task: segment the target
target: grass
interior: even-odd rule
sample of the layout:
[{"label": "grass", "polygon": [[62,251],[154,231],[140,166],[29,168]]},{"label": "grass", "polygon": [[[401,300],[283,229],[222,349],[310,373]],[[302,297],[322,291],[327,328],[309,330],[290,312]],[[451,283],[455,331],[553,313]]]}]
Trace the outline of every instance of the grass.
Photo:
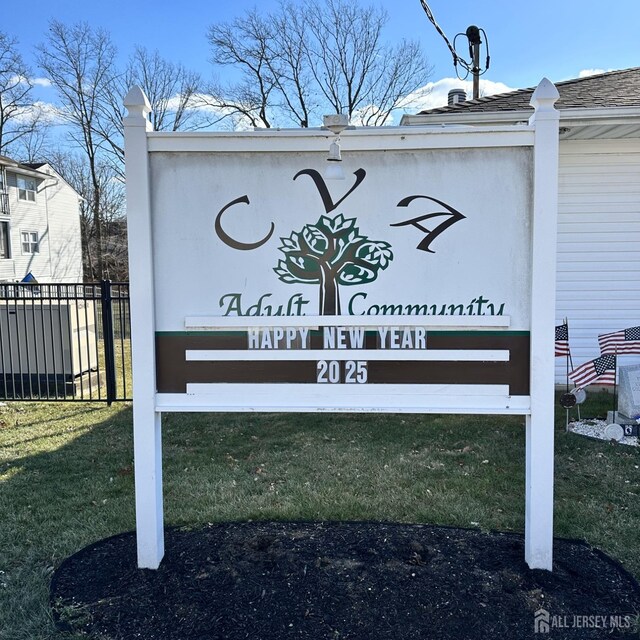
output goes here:
[{"label": "grass", "polygon": [[[164,417],[165,515],[167,524],[190,525],[205,522],[254,519],[303,520],[381,520],[434,523],[522,531],[524,519],[524,430],[521,418],[440,416],[334,415],[173,414]],[[52,571],[64,558],[95,540],[134,528],[133,470],[130,407],[80,404],[13,403],[0,408],[0,638],[4,640],[37,640],[56,637],[48,613],[48,587]],[[638,529],[640,522],[640,452],[635,448],[584,439],[564,432],[564,413],[559,410],[556,427],[556,536],[583,538],[620,560],[635,576],[640,576]],[[591,395],[582,410],[582,416],[603,416],[611,403],[611,395]]]}]

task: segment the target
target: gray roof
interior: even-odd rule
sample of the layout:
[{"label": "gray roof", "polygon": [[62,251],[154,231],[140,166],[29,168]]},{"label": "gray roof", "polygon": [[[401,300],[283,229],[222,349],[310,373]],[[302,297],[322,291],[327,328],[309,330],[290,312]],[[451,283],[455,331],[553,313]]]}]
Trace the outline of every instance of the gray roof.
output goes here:
[{"label": "gray roof", "polygon": [[[555,106],[559,109],[581,108],[640,107],[640,66],[556,83],[560,97]],[[533,110],[529,103],[535,87],[511,92],[483,97],[477,100],[468,100],[448,106],[422,111],[419,114],[439,114]]]},{"label": "gray roof", "polygon": [[21,163],[1,154],[0,156],[0,165],[5,167],[12,172],[28,175],[40,178],[45,178],[49,177],[47,174],[37,170],[42,167],[47,163]]}]

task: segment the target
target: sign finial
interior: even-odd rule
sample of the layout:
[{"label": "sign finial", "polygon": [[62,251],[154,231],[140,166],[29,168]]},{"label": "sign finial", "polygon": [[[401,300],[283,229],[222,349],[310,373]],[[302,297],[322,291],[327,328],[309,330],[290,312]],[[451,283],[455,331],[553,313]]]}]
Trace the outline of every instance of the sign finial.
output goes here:
[{"label": "sign finial", "polygon": [[132,117],[141,116],[146,120],[151,110],[151,106],[149,101],[143,90],[138,85],[133,85],[125,97],[123,103],[128,112],[128,117]]},{"label": "sign finial", "polygon": [[545,77],[540,82],[534,91],[530,101],[531,106],[533,106],[536,112],[551,111],[555,110],[554,104],[560,97],[558,90],[552,82]]}]

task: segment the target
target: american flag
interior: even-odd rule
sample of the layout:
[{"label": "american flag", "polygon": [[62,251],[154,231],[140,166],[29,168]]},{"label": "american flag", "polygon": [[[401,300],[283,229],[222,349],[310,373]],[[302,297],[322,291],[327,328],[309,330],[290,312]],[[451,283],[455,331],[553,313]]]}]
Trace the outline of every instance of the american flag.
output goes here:
[{"label": "american flag", "polygon": [[607,385],[611,385],[615,384],[616,363],[616,355],[607,354],[593,360],[585,363],[569,373],[569,377],[574,381],[577,387],[584,387],[594,382],[598,384]]},{"label": "american flag", "polygon": [[568,325],[566,322],[561,325],[555,327],[555,356],[569,356],[570,352],[568,338]]},{"label": "american flag", "polygon": [[601,354],[640,354],[640,326],[636,326],[631,328],[597,336],[600,347]]}]

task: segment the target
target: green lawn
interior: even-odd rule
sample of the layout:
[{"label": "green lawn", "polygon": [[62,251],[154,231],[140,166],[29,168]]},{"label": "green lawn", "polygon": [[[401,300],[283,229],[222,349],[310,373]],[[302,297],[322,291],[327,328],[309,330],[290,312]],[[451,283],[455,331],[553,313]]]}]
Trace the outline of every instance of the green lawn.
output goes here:
[{"label": "green lawn", "polygon": [[[385,520],[434,523],[522,531],[524,519],[524,430],[521,418],[439,416],[329,415],[176,414],[164,417],[165,521],[175,524],[254,519],[311,520]],[[84,404],[22,403],[0,407],[0,636],[1,640],[36,640],[55,636],[48,614],[48,586],[52,571],[67,555],[100,538],[134,528],[131,407],[122,405],[111,407]],[[635,576],[640,576],[639,528],[640,524],[640,451],[636,448],[592,441],[564,432],[564,413],[559,410],[556,434],[556,536],[584,538],[619,559]],[[611,405],[611,395],[591,395],[581,412],[584,417],[602,416]]]}]

